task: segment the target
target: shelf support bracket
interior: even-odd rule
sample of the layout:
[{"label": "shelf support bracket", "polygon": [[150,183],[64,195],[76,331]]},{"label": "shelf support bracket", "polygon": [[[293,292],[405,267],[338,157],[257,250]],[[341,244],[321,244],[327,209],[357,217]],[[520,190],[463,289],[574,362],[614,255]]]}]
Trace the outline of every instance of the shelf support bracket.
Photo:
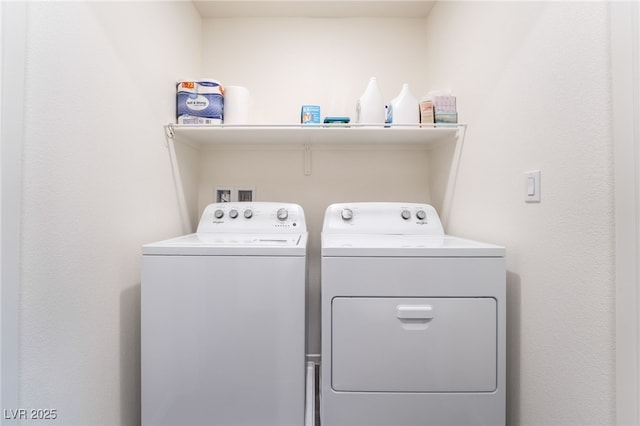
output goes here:
[{"label": "shelf support bracket", "polygon": [[308,140],[307,140],[304,145],[304,175],[309,177],[312,173],[312,154],[311,145]]},{"label": "shelf support bracket", "polygon": [[193,232],[194,228],[189,215],[184,187],[180,171],[180,168],[178,158],[175,147],[174,134],[172,125],[167,125],[165,128],[165,143],[169,152],[171,168],[179,209],[179,213],[181,218],[184,234]]},{"label": "shelf support bracket", "polygon": [[466,124],[459,124],[456,134],[456,141],[455,150],[447,182],[441,215],[441,219],[446,230],[448,227],[455,190],[457,181],[459,168],[461,160],[466,132]]},{"label": "shelf support bracket", "polygon": [[173,140],[175,135],[175,131],[173,126],[172,124],[168,124],[164,126],[165,132],[165,140],[167,148],[169,144],[168,140]]}]

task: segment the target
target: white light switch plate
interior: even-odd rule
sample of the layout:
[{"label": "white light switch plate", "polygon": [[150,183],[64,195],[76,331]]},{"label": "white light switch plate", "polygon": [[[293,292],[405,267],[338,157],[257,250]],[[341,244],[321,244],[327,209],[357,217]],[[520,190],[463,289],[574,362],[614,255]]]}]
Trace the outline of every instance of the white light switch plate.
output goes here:
[{"label": "white light switch plate", "polygon": [[534,170],[532,171],[525,172],[524,187],[524,196],[525,202],[541,202],[540,191],[540,181],[541,175],[540,170]]}]

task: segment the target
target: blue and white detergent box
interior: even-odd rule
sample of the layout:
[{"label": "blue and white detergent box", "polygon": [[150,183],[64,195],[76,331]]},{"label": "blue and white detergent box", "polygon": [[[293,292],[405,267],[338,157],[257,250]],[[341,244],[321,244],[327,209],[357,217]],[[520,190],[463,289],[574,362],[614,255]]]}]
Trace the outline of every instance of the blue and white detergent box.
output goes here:
[{"label": "blue and white detergent box", "polygon": [[314,105],[303,105],[301,109],[301,124],[320,124],[320,106]]},{"label": "blue and white detergent box", "polygon": [[222,122],[223,110],[223,89],[219,82],[215,80],[201,80],[178,81],[177,86],[177,124],[193,124],[197,125],[210,124],[219,124]]}]

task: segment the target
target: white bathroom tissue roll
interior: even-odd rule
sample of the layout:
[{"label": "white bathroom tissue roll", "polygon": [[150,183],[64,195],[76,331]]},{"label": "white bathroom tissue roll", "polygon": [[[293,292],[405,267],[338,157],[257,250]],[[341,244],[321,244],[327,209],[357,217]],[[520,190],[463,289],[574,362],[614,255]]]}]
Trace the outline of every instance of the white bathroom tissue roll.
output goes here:
[{"label": "white bathroom tissue roll", "polygon": [[249,91],[246,87],[238,86],[224,86],[224,101],[223,120],[224,124],[248,124],[250,120],[250,105],[249,107],[250,97]]}]

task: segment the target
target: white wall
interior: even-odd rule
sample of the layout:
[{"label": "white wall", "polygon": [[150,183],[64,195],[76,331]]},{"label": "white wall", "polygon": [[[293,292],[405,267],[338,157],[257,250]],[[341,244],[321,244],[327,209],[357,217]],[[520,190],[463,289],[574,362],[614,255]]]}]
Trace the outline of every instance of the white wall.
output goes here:
[{"label": "white wall", "polygon": [[[14,408],[18,407],[19,359],[19,309],[20,243],[22,163],[24,83],[26,28],[26,6],[19,2],[4,2],[0,4],[2,25],[0,29],[1,37],[1,91],[0,96],[4,107],[0,106],[1,126],[1,190],[1,262],[2,266],[0,279],[1,291],[0,303],[1,321],[1,387],[0,391],[2,407]],[[6,420],[3,415],[2,424],[8,424],[11,420]]]},{"label": "white wall", "polygon": [[[456,193],[453,201],[449,232],[506,245],[507,249],[508,282],[508,424],[537,425],[599,425],[615,423],[613,178],[609,44],[609,4],[596,2],[439,2],[426,21],[428,66],[424,77],[435,87],[453,87],[458,96],[461,119],[469,124]],[[533,168],[542,170],[542,203],[529,205],[523,202],[524,172]]]},{"label": "white wall", "polygon": [[29,2],[28,14],[22,232],[22,277],[20,299],[20,408],[56,408],[58,419],[47,424],[76,425],[134,425],[140,422],[139,373],[139,308],[141,244],[182,233],[180,219],[162,125],[175,119],[175,77],[199,71],[201,64],[201,20],[189,2]]},{"label": "white wall", "polygon": [[[323,105],[323,113],[353,115],[355,100],[373,74],[379,78],[386,100],[396,95],[401,83],[407,80],[418,97],[431,88],[449,87],[458,95],[461,120],[469,124],[448,232],[507,245],[509,282],[509,424],[614,424],[613,191],[611,154],[607,3],[440,2],[426,21],[313,20],[300,24],[282,18],[277,31],[260,21],[249,27],[261,36],[238,46],[227,42],[234,32],[244,30],[234,19],[202,23],[188,3],[148,2],[29,2],[28,23],[23,193],[20,371],[20,406],[58,409],[58,424],[136,424],[139,420],[139,245],[183,232],[161,125],[173,120],[174,78],[202,75],[249,87],[258,100],[256,121],[297,122],[301,100]],[[339,151],[314,154],[313,176],[303,177],[301,152],[246,153],[231,151],[242,167],[233,169],[213,152],[202,156],[201,170],[205,170],[198,194],[201,207],[216,184],[256,185],[259,198],[282,198],[292,194],[310,213],[316,238],[324,205],[353,197],[429,201],[423,153]],[[523,203],[523,171],[534,168],[542,169],[542,204]],[[358,37],[372,37],[387,47],[374,52],[357,49],[370,42]],[[409,37],[427,40],[422,52],[402,43]],[[279,171],[272,180],[257,180],[269,164]],[[328,42],[347,43],[346,49],[322,53]],[[326,44],[322,26],[337,26]],[[242,55],[261,49],[260,61]],[[395,182],[406,184],[400,191],[389,191]],[[283,162],[295,169],[298,155],[298,170],[280,169]],[[312,35],[310,51],[302,36]],[[247,176],[252,164],[263,166]],[[376,182],[366,179],[376,169]]]},{"label": "white wall", "polygon": [[419,40],[424,36],[424,19],[344,18],[234,18],[208,19],[204,21],[204,69],[208,77],[216,78],[224,85],[242,85],[249,88],[253,102],[253,123],[299,123],[301,104],[321,105],[321,115],[348,116],[354,118],[357,99],[364,91],[370,77],[377,77],[384,98],[387,103],[399,93],[403,82],[407,82],[416,96],[424,94],[424,59],[415,48],[420,46]]},{"label": "white wall", "polygon": [[[0,223],[2,223],[2,152],[0,148]],[[0,4],[0,46],[3,46],[4,35],[3,24],[3,8]],[[3,81],[4,69],[5,64],[4,59],[0,56],[0,82]],[[0,306],[2,306],[2,295],[1,291],[2,287],[2,262],[0,262]],[[3,359],[2,351],[0,351],[0,384],[3,383],[2,361]],[[0,83],[0,111],[2,111],[2,103],[3,95],[2,84]],[[0,315],[0,343],[3,342],[2,337],[2,318]],[[4,407],[2,393],[0,393],[0,407]],[[2,133],[2,121],[0,118],[0,136]],[[0,241],[2,241],[2,228],[0,225]],[[2,248],[0,244],[0,259],[2,259]]]},{"label": "white wall", "polygon": [[639,175],[640,151],[640,64],[640,4],[636,2],[615,2],[611,7],[612,113],[612,122],[614,143],[615,183],[615,201],[616,299],[616,422],[621,425],[640,424],[639,371],[640,362],[639,341],[640,337],[638,316],[639,308],[638,289],[640,284],[638,265],[640,242],[640,215],[639,211],[640,187]]}]

